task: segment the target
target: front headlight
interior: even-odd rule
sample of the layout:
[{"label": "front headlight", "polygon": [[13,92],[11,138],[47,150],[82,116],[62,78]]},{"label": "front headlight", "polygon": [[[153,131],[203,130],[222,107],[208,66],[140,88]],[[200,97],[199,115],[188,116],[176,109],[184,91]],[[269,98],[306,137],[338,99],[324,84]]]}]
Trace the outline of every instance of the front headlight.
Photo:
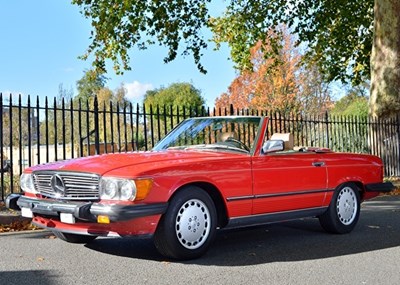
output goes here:
[{"label": "front headlight", "polygon": [[31,193],[36,194],[37,192],[34,187],[33,178],[31,173],[27,174],[28,173],[23,173],[20,178],[20,185],[21,189],[25,192],[27,192]]},{"label": "front headlight", "polygon": [[118,194],[118,181],[114,179],[103,179],[101,182],[100,189],[101,187],[101,197],[104,199],[119,199]]},{"label": "front headlight", "polygon": [[136,179],[129,179],[110,177],[102,177],[100,181],[100,198],[107,200],[115,200],[136,201],[145,199],[150,192],[153,185],[153,180],[148,178]]},{"label": "front headlight", "polygon": [[108,177],[102,177],[100,184],[100,198],[108,200],[128,200],[133,201],[136,197],[136,186],[133,180],[116,178]]},{"label": "front headlight", "polygon": [[134,200],[136,197],[136,186],[134,182],[130,180],[125,180],[121,185],[120,192],[120,196],[121,200]]}]

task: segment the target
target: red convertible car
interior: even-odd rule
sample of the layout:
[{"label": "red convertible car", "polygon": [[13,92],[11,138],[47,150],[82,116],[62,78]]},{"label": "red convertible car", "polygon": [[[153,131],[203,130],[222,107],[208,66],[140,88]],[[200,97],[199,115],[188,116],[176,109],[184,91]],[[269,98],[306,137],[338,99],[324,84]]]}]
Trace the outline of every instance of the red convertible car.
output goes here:
[{"label": "red convertible car", "polygon": [[273,134],[269,140],[267,132],[268,118],[248,116],[194,118],[184,120],[149,152],[107,154],[40,165],[29,168],[21,176],[20,183],[23,194],[11,194],[6,201],[8,207],[21,210],[23,217],[31,217],[35,225],[51,230],[59,238],[68,242],[87,243],[99,236],[120,236],[153,235],[155,245],[160,253],[170,258],[189,259],[198,257],[206,252],[213,240],[218,229],[257,225],[306,217],[318,217],[323,229],[333,233],[347,233],[353,230],[359,218],[361,201],[377,196],[381,192],[392,191],[392,183],[383,183],[383,166],[380,158],[369,155],[332,152],[328,149],[320,148],[294,147],[292,134]]}]

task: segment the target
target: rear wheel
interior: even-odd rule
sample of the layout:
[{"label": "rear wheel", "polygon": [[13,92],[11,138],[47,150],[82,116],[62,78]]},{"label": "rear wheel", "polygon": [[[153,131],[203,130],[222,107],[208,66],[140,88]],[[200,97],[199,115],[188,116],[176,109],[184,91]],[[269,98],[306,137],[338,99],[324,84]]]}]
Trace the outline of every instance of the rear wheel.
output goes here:
[{"label": "rear wheel", "polygon": [[154,239],[155,246],[161,254],[167,257],[178,259],[191,259],[199,257],[205,253],[210,245],[215,236],[217,216],[215,207],[213,201],[203,189],[193,186],[181,190],[171,201],[168,209],[161,219],[155,234]]},{"label": "rear wheel", "polygon": [[71,243],[88,243],[92,241],[97,238],[97,236],[85,235],[73,234],[60,232],[58,231],[53,231],[53,234],[58,238],[64,241]]},{"label": "rear wheel", "polygon": [[332,198],[330,205],[328,209],[324,214],[319,217],[320,224],[325,230],[329,232],[342,234],[351,232],[354,228],[358,221],[360,212],[360,196],[358,187],[353,183],[346,183],[339,187],[335,192]]}]

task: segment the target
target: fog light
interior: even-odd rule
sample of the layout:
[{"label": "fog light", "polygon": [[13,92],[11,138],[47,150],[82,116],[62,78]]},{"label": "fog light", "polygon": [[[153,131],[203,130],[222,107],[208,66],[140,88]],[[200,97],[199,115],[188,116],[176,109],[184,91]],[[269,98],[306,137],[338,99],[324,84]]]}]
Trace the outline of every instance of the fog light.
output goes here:
[{"label": "fog light", "polygon": [[99,215],[97,218],[97,222],[101,224],[109,224],[110,222],[110,220],[108,216],[103,215]]}]

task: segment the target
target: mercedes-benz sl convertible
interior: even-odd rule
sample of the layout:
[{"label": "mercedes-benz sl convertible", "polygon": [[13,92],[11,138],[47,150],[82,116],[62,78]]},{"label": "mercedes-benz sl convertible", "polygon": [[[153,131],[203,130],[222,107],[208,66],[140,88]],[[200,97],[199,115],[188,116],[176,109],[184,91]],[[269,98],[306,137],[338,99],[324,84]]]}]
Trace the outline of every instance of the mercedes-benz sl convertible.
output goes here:
[{"label": "mercedes-benz sl convertible", "polygon": [[160,253],[170,258],[189,259],[198,257],[206,252],[213,240],[218,229],[258,225],[307,217],[317,217],[322,227],[329,232],[342,234],[352,231],[359,219],[361,202],[376,196],[381,192],[392,191],[392,183],[383,183],[383,166],[380,158],[370,155],[333,152],[327,148],[293,147],[293,136],[289,134],[273,134],[270,138],[267,132],[268,118],[247,116],[191,118],[183,121],[150,151],[98,155],[35,166],[25,170],[20,179],[20,184],[24,194],[11,194],[6,201],[8,207],[21,210],[22,216],[32,218],[34,225],[51,230],[59,239],[75,243],[88,243],[100,236],[125,236],[152,235],[156,247]]}]

